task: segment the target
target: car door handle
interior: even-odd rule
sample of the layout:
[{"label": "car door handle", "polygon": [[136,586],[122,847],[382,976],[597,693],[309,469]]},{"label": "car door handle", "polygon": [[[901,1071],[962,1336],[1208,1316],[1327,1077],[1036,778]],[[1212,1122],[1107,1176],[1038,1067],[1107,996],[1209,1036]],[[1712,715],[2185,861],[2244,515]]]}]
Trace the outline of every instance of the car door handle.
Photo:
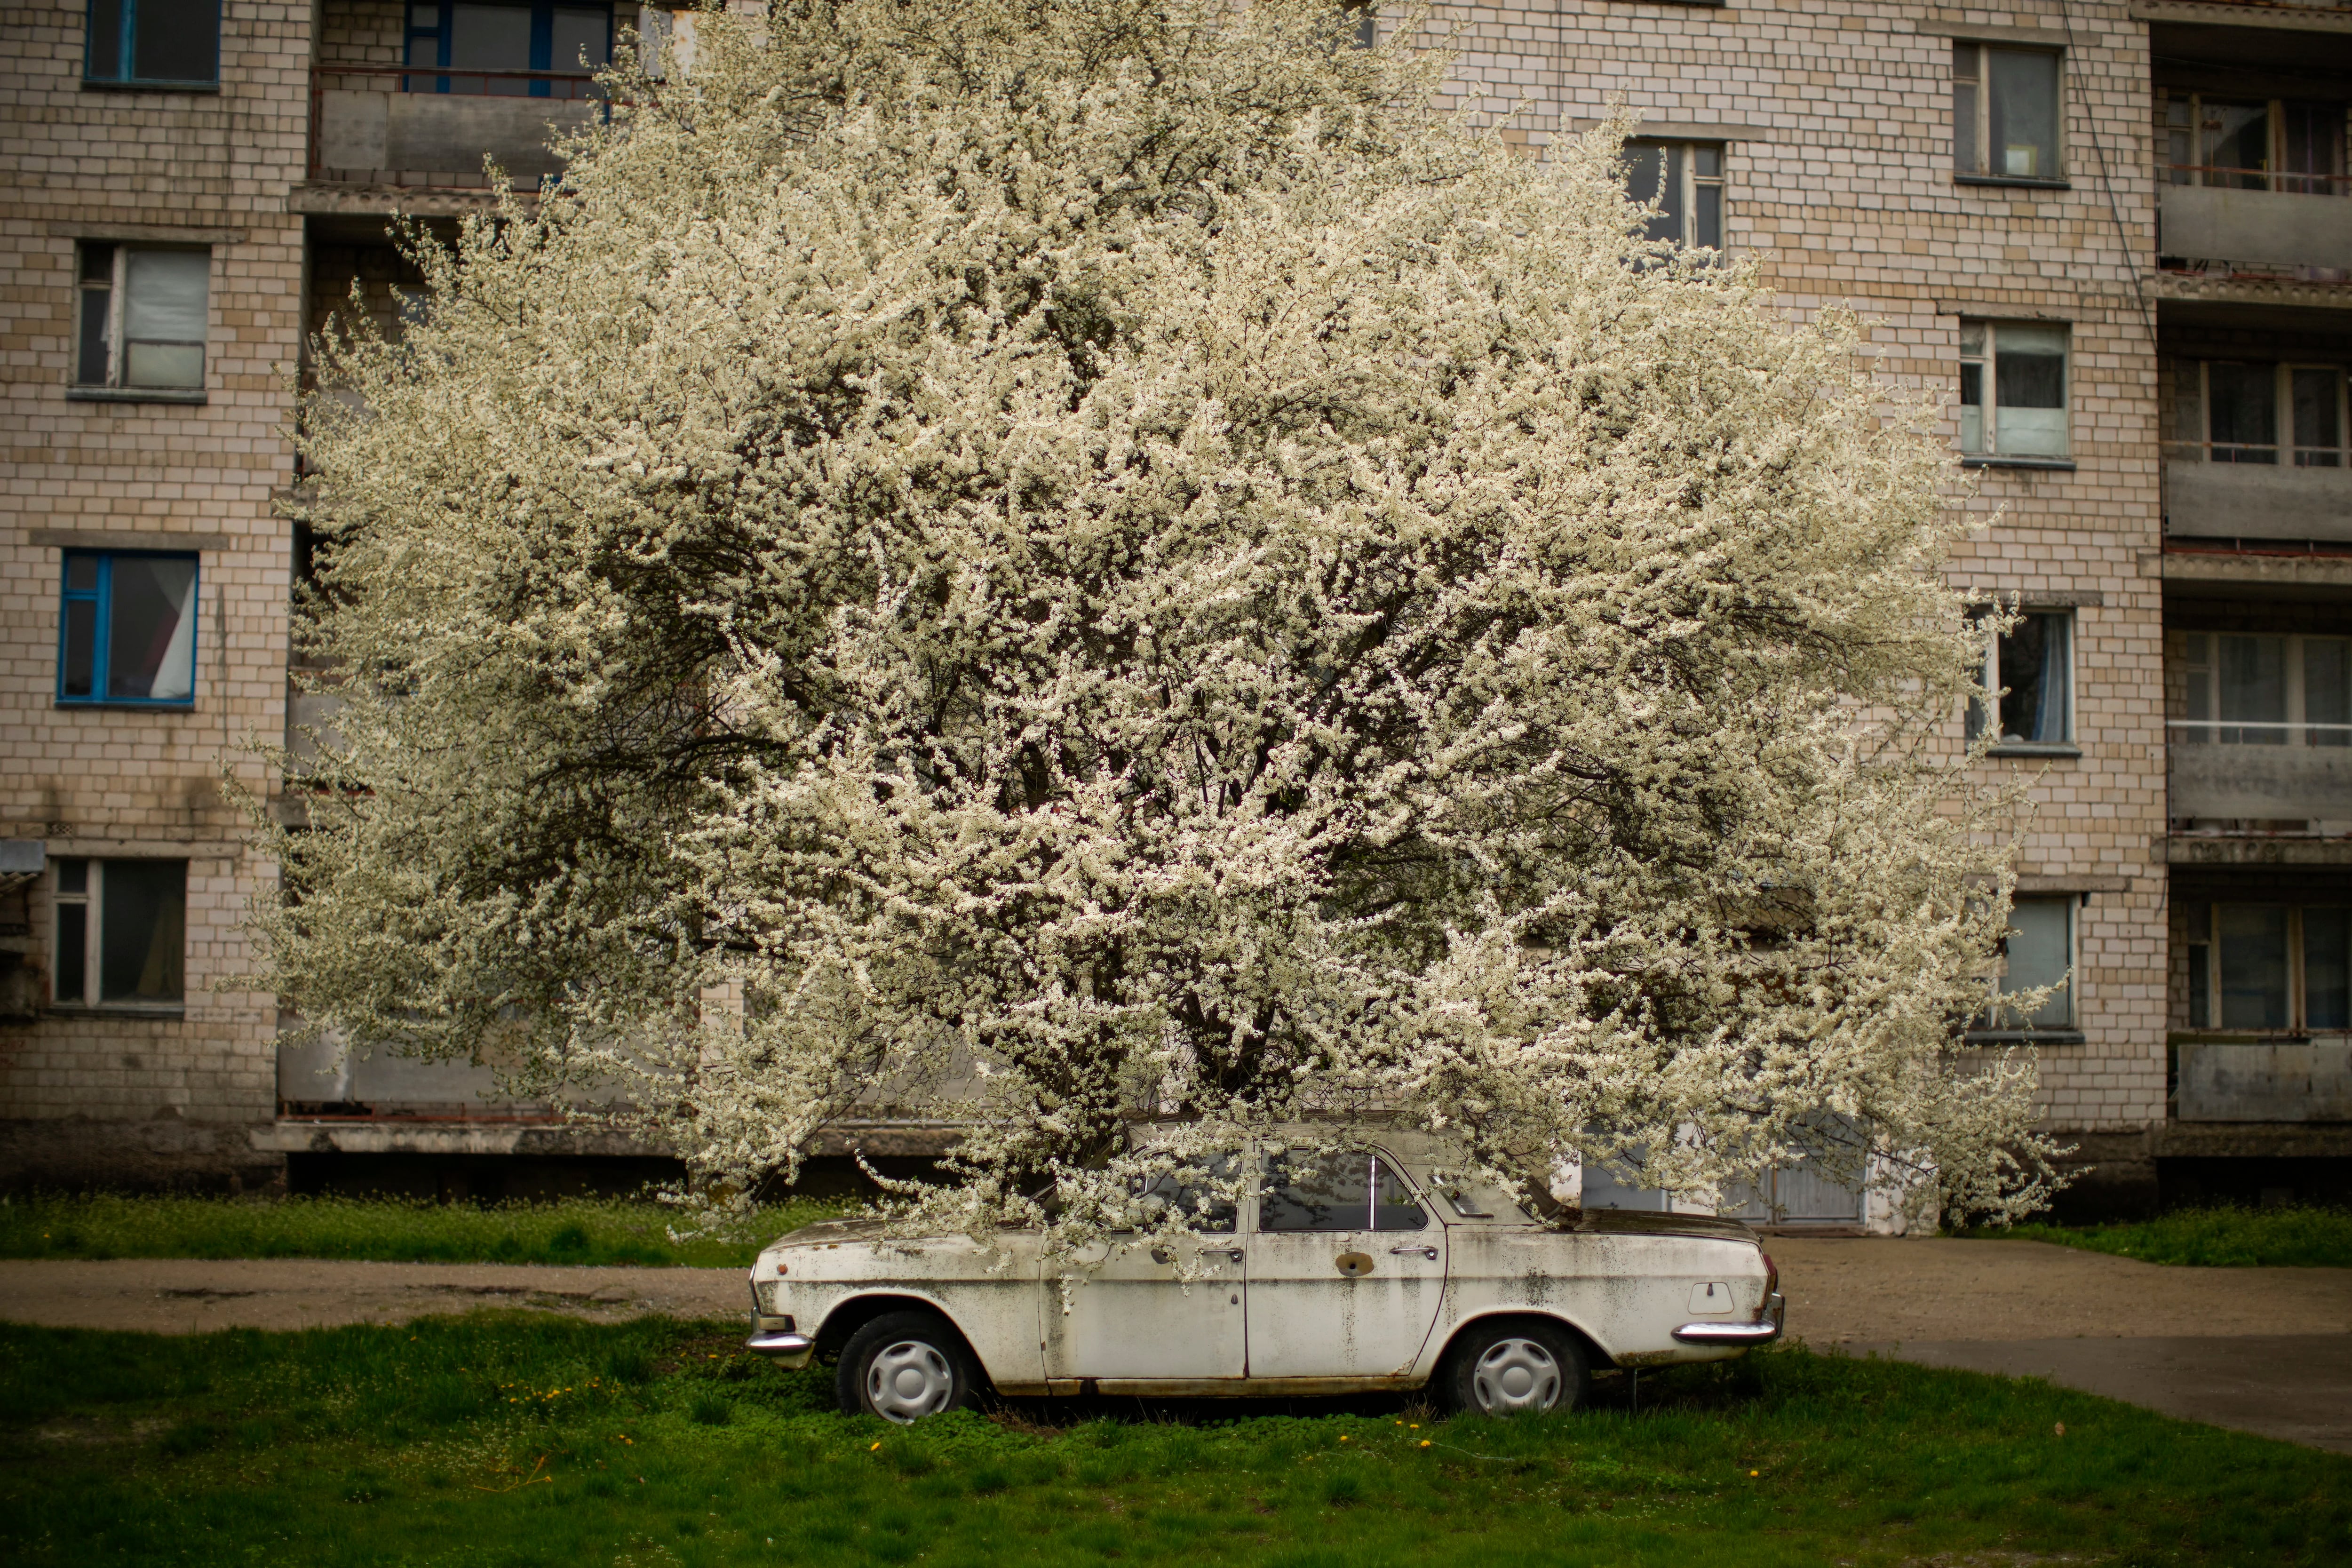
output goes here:
[{"label": "car door handle", "polygon": [[1439,1250],[1435,1247],[1427,1245],[1394,1246],[1390,1249],[1391,1257],[1419,1253],[1431,1261],[1436,1261],[1439,1257]]},{"label": "car door handle", "polygon": [[1245,1249],[1238,1247],[1221,1248],[1202,1248],[1203,1255],[1222,1255],[1227,1257],[1233,1262],[1242,1262],[1245,1257]]}]

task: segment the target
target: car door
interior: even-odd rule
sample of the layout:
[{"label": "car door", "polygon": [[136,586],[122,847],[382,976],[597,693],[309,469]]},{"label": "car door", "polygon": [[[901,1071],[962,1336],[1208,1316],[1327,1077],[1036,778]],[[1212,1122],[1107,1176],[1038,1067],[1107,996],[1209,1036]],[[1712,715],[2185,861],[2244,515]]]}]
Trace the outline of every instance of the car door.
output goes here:
[{"label": "car door", "polygon": [[1262,1163],[1256,1226],[1247,1237],[1247,1365],[1250,1377],[1389,1377],[1405,1373],[1415,1361],[1434,1321],[1445,1287],[1446,1233],[1390,1156],[1370,1151],[1270,1151]]},{"label": "car door", "polygon": [[1049,1379],[1196,1381],[1243,1377],[1246,1349],[1243,1295],[1244,1253],[1234,1205],[1204,1200],[1188,1191],[1176,1195],[1187,1208],[1205,1208],[1201,1235],[1183,1237],[1163,1246],[1099,1244],[1079,1258],[1065,1302],[1050,1268],[1045,1280],[1043,1334]]}]

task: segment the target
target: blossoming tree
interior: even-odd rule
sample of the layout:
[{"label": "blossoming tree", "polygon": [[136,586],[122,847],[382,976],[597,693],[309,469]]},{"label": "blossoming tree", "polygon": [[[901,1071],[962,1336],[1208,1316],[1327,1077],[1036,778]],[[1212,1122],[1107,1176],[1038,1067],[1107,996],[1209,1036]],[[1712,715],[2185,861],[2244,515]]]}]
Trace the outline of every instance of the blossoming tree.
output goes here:
[{"label": "blossoming tree", "polygon": [[1935,567],[1957,522],[1929,412],[1871,379],[1850,320],[1785,321],[1747,268],[1645,245],[1607,130],[1538,162],[1434,110],[1442,53],[1349,47],[1346,16],[1311,0],[795,0],[752,26],[706,16],[690,69],[614,78],[618,107],[576,145],[563,190],[420,249],[429,307],[396,342],[366,334],[325,343],[301,437],[322,564],[303,626],[343,706],[315,754],[286,760],[306,826],[275,835],[290,896],[258,912],[277,984],[314,1024],[373,1049],[482,1054],[651,1116],[713,1186],[789,1173],[827,1124],[887,1110],[967,1126],[945,1183],[913,1198],[923,1221],[1047,1223],[1070,1241],[1131,1220],[1134,1178],[1208,1161],[1268,1124],[1383,1117],[1453,1132],[1481,1168],[1521,1184],[1570,1157],[1704,1193],[1801,1155],[1852,1179],[1866,1162],[1919,1205],[2010,1215],[2048,1191],[2029,1063],[1965,1050],[2008,900],[1997,802],[1966,788],[1958,722],[1982,643]]}]

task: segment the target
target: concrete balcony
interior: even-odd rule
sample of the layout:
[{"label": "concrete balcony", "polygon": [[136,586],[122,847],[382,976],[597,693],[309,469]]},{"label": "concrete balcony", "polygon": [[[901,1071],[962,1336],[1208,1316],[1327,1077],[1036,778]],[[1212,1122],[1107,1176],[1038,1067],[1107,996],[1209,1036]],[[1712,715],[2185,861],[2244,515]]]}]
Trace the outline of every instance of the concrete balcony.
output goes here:
[{"label": "concrete balcony", "polygon": [[[2221,744],[2183,736],[2213,727],[2174,722],[2168,752],[2169,815],[2173,819],[2352,824],[2352,746],[2303,744]],[[2298,726],[2273,727],[2299,742]]]},{"label": "concrete balcony", "polygon": [[2352,542],[2352,468],[2210,462],[2176,456],[2168,458],[2164,471],[2165,527],[2168,537]]},{"label": "concrete balcony", "polygon": [[493,159],[511,183],[530,190],[562,168],[549,142],[588,123],[605,109],[594,79],[576,73],[339,67],[312,69],[310,178],[314,184],[440,190],[488,191],[483,160]]},{"label": "concrete balcony", "polygon": [[2200,1123],[2311,1123],[2352,1122],[2352,1039],[2325,1037],[2295,1042],[2180,1042],[2174,1046],[2177,1063],[2177,1115],[2179,1121]]},{"label": "concrete balcony", "polygon": [[2166,184],[2160,187],[2158,255],[2193,261],[2220,261],[2260,268],[2311,268],[2340,270],[2352,266],[2352,202],[2338,190],[2333,195],[2224,188],[2189,184]]}]

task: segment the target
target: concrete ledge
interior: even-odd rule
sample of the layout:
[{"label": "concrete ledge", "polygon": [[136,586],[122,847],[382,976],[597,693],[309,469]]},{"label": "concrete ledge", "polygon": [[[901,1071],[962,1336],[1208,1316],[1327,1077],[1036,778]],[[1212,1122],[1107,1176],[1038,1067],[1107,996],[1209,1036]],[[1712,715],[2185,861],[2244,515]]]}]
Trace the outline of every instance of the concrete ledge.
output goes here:
[{"label": "concrete ledge", "polygon": [[2177,867],[2237,867],[2243,866],[2332,868],[2352,866],[2352,840],[2254,837],[2211,837],[2172,835],[2166,840],[2165,858],[2168,865]]},{"label": "concrete ledge", "polygon": [[2306,0],[2285,0],[2284,4],[2249,5],[2241,0],[2130,0],[2129,14],[2137,20],[2287,30],[2352,32],[2352,6],[2311,4]]},{"label": "concrete ledge", "polygon": [[2158,570],[2166,586],[2210,585],[2233,591],[2254,590],[2269,595],[2304,592],[2330,595],[2352,587],[2352,555],[2234,553],[2221,551],[2167,550],[2162,553]]}]

